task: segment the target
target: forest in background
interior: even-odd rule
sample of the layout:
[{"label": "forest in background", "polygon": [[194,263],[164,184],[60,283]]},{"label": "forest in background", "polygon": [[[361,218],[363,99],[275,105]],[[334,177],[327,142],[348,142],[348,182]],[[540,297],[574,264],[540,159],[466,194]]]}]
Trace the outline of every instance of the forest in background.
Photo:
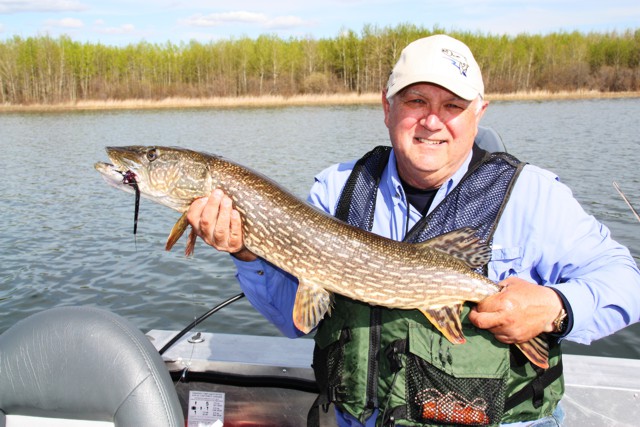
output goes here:
[{"label": "forest in background", "polygon": [[[213,41],[154,44],[143,41],[125,46],[113,46],[75,41],[66,36],[13,37],[0,42],[0,103],[18,105],[70,103],[89,100],[122,100],[133,99],[158,100],[170,97],[200,98],[275,95],[284,97],[303,94],[376,93],[384,87],[391,69],[404,46],[416,39],[445,31],[403,24],[382,28],[367,24],[359,33],[346,29],[334,38],[296,38],[282,39],[274,35]],[[594,33],[564,32],[536,35],[524,34],[513,36],[451,31],[447,33],[463,41],[471,48],[483,72],[487,93],[494,94],[537,91],[592,91],[607,92],[640,91],[640,29],[621,32]]]}]

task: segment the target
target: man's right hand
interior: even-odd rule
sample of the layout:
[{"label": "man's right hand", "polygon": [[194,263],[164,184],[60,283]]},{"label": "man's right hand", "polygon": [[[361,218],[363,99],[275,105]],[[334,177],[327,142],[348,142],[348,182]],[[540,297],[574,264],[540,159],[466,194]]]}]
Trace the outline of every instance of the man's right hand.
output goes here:
[{"label": "man's right hand", "polygon": [[242,223],[240,213],[233,208],[232,200],[221,189],[215,189],[209,196],[195,200],[187,210],[187,219],[194,231],[204,242],[220,251],[231,253],[236,258],[243,261],[252,261],[258,258],[244,246]]}]

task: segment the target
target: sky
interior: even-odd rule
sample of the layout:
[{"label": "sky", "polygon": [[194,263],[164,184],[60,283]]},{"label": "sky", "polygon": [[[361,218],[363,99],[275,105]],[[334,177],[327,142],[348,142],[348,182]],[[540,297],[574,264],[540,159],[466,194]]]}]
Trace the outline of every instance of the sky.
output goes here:
[{"label": "sky", "polygon": [[286,38],[335,38],[348,29],[360,34],[365,25],[394,27],[400,24],[413,24],[430,29],[436,27],[446,30],[479,32],[485,34],[544,34],[563,31],[602,32],[633,30],[640,29],[640,1],[636,0],[466,0],[231,0],[221,1],[189,0],[0,0],[0,41],[16,36],[25,37],[46,35],[57,37],[64,34],[77,41],[115,45],[134,44],[143,41],[152,43],[229,40],[244,37],[256,38],[264,34]]}]

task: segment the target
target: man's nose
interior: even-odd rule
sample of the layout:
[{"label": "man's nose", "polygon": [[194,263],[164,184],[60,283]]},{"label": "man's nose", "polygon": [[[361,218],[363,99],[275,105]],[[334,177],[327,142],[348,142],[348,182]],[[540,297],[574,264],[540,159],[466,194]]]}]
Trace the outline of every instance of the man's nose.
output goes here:
[{"label": "man's nose", "polygon": [[437,130],[441,129],[444,123],[439,113],[436,109],[428,109],[423,116],[420,121],[421,126],[427,129],[432,130]]}]

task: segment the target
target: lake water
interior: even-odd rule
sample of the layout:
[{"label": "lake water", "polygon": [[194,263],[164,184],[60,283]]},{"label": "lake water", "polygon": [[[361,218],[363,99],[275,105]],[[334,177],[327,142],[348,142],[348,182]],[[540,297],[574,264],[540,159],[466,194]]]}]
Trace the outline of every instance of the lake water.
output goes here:
[{"label": "lake water", "polygon": [[[106,160],[105,145],[176,145],[223,155],[267,174],[299,196],[305,197],[314,174],[332,163],[358,157],[375,145],[389,144],[380,107],[308,107],[256,109],[88,112],[0,115],[0,146],[3,184],[0,188],[0,332],[29,314],[59,305],[91,305],[107,308],[133,321],[141,329],[181,329],[198,315],[240,291],[234,277],[234,266],[228,257],[199,242],[193,258],[184,258],[182,241],[170,252],[163,251],[166,236],[178,216],[173,210],[142,200],[137,239],[132,234],[134,196],[109,188],[92,167],[95,161]],[[495,128],[503,137],[510,152],[523,160],[553,170],[570,186],[586,210],[608,225],[615,238],[630,248],[637,261],[640,254],[640,226],[611,185],[616,179],[629,198],[640,207],[640,175],[637,171],[640,145],[640,100],[636,99],[538,102],[493,102],[481,124]],[[277,331],[252,309],[247,300],[241,300],[213,316],[197,328],[220,332],[277,335]],[[565,349],[573,353],[640,358],[640,328],[637,324],[588,347],[569,343]]]}]

